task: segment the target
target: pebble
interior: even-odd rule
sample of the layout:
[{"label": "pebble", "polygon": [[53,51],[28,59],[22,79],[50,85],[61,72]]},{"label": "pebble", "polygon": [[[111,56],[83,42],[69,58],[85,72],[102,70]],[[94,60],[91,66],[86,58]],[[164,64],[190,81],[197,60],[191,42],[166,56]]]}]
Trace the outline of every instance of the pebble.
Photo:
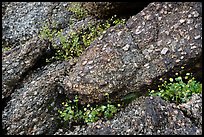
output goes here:
[{"label": "pebble", "polygon": [[127,44],[122,48],[124,51],[128,51],[128,50],[130,46],[131,45]]},{"label": "pebble", "polygon": [[193,17],[198,17],[199,15],[200,14],[196,11],[195,11],[191,13],[195,16]]},{"label": "pebble", "polygon": [[147,63],[143,66],[146,67],[150,66],[149,65],[149,63]]},{"label": "pebble", "polygon": [[161,54],[166,54],[168,50],[169,49],[165,47],[165,48],[162,49]]},{"label": "pebble", "polygon": [[199,35],[195,36],[194,39],[196,39],[196,40],[202,37]]},{"label": "pebble", "polygon": [[179,20],[180,23],[184,23],[185,21],[185,19],[183,19]]},{"label": "pebble", "polygon": [[180,62],[180,59],[178,59],[174,62],[178,62],[176,63]]},{"label": "pebble", "polygon": [[11,69],[7,71],[10,75],[11,74],[15,71],[12,69]]},{"label": "pebble", "polygon": [[85,64],[86,66],[87,60],[83,61],[82,63],[83,67]]},{"label": "pebble", "polygon": [[197,46],[192,46],[191,49],[193,49],[197,48]]}]

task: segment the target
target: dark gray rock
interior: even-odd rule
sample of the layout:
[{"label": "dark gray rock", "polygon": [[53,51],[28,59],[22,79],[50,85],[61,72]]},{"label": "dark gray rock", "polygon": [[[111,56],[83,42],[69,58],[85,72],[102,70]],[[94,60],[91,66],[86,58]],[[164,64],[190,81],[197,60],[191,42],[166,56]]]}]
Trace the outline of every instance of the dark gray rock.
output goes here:
[{"label": "dark gray rock", "polygon": [[119,16],[124,15],[128,16],[127,15],[135,14],[134,15],[148,5],[148,2],[130,2],[132,3],[124,2],[82,2],[81,4],[82,6],[90,15],[95,16],[99,18],[105,18],[110,17],[114,15],[118,15]]},{"label": "dark gray rock", "polygon": [[173,70],[178,72],[178,66],[184,66],[187,64],[194,66],[195,62],[202,56],[202,17],[197,8],[193,8],[202,6],[194,6],[202,3],[186,2],[184,3],[151,3],[146,8],[136,15],[131,17],[127,22],[125,26],[119,25],[108,29],[105,34],[100,37],[93,42],[80,57],[79,60],[69,75],[69,77],[64,80],[65,89],[67,90],[67,94],[80,94],[81,102],[98,102],[102,100],[105,93],[110,93],[116,98],[120,98],[128,93],[137,91],[138,93],[142,86],[146,86],[152,84],[152,81],[158,77],[164,75]]},{"label": "dark gray rock", "polygon": [[46,23],[56,23],[57,28],[64,28],[68,26],[70,13],[66,8],[67,8],[68,4],[67,2],[61,2],[63,3],[57,2],[12,2],[7,5],[7,7],[4,16],[2,16],[2,41],[3,46],[6,45],[12,47],[14,47],[25,42],[38,34],[42,26]]},{"label": "dark gray rock", "polygon": [[[152,3],[137,15],[133,16],[127,21],[125,26],[119,25],[111,28],[103,35],[94,41],[88,49],[82,55],[76,65],[70,62],[56,62],[49,65],[39,67],[46,55],[50,43],[46,41],[42,41],[36,37],[30,39],[34,34],[32,30],[33,25],[23,24],[24,22],[29,21],[33,22],[33,17],[38,21],[45,18],[45,21],[50,14],[49,20],[58,20],[59,27],[67,20],[60,17],[65,15],[56,11],[58,3],[43,3],[12,3],[7,6],[5,14],[2,19],[3,23],[3,40],[11,42],[15,48],[7,52],[3,51],[2,74],[2,98],[4,99],[10,96],[11,98],[2,110],[2,125],[7,134],[12,135],[24,135],[47,134],[75,134],[178,134],[202,134],[202,110],[202,95],[198,96],[194,96],[191,102],[177,106],[164,101],[159,98],[141,97],[133,102],[126,108],[115,116],[113,120],[107,121],[99,121],[88,126],[77,127],[72,133],[70,130],[64,131],[60,129],[56,132],[59,127],[57,110],[61,108],[56,104],[61,101],[60,95],[66,93],[68,98],[72,94],[79,94],[82,102],[80,103],[97,102],[102,102],[104,93],[110,93],[114,99],[122,97],[131,92],[139,90],[141,86],[146,86],[150,84],[152,80],[168,72],[172,69],[177,70],[176,66],[188,64],[193,61],[192,67],[198,58],[201,58],[202,50],[202,21],[201,3]],[[89,22],[97,23],[90,18],[75,23],[73,31],[80,31],[84,26],[87,27]],[[70,33],[69,26],[62,32],[66,34]],[[16,39],[21,42],[28,41],[24,44],[17,44]],[[28,38],[24,37],[30,32],[32,36]],[[66,3],[58,8],[66,8]],[[7,24],[12,28],[5,28]],[[39,18],[33,16],[35,15],[40,16]],[[26,6],[29,10],[24,10]],[[43,12],[38,12],[41,8]]]},{"label": "dark gray rock", "polygon": [[[64,130],[59,130],[55,133],[56,135],[61,134],[72,135],[76,134],[81,135],[198,135],[202,135],[202,125],[197,125],[189,118],[184,115],[183,111],[177,108],[175,104],[170,103],[163,100],[159,97],[144,97],[144,96],[135,100],[131,103],[123,110],[118,113],[112,120],[108,121],[98,121],[94,123],[87,125],[89,126],[76,127],[74,131]],[[198,95],[196,96],[200,98],[197,101],[193,100],[186,104],[192,103],[195,105],[199,105],[202,100]],[[201,110],[197,116],[202,118],[202,112]],[[202,111],[202,104],[200,108]]]},{"label": "dark gray rock", "polygon": [[24,81],[21,88],[15,89],[15,92],[11,96],[11,100],[7,104],[5,108],[2,113],[2,121],[3,129],[6,129],[8,135],[26,135],[49,134],[53,134],[58,127],[59,122],[58,119],[57,104],[59,97],[59,89],[60,85],[59,82],[61,77],[65,75],[66,70],[69,69],[69,65],[65,62],[56,63],[48,65],[42,69],[38,70],[34,73],[33,73],[26,79]]},{"label": "dark gray rock", "polygon": [[2,65],[2,99],[7,97],[11,94],[13,89],[24,76],[24,74],[25,74],[33,68],[36,64],[40,64],[40,61],[43,56],[48,48],[49,45],[48,42],[40,40],[38,37],[35,37],[30,40],[26,42],[26,43],[16,47],[9,51],[5,52],[3,52]]},{"label": "dark gray rock", "polygon": [[194,94],[191,99],[191,100],[186,103],[180,104],[176,107],[179,109],[183,111],[186,117],[190,118],[194,123],[194,124],[198,126],[202,126],[202,94]]}]

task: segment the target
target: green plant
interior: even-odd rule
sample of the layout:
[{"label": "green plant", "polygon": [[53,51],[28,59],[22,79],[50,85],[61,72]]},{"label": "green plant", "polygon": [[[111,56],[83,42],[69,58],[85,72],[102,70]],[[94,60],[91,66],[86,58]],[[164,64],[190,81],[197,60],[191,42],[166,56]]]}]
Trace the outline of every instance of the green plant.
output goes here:
[{"label": "green plant", "polygon": [[192,77],[192,74],[188,73],[185,74],[187,75],[183,78],[186,80],[188,80],[187,83],[184,82],[182,77],[181,76],[174,78],[176,79],[170,78],[169,77],[169,82],[165,81],[164,82],[163,84],[158,86],[159,87],[159,91],[149,90],[149,95],[152,96],[159,96],[165,100],[176,103],[176,104],[183,103],[187,102],[191,97],[194,94],[201,93],[202,91],[202,85],[201,83],[196,81],[194,77]]},{"label": "green plant", "polygon": [[3,46],[2,51],[10,51],[11,49],[11,47],[4,47]]},{"label": "green plant", "polygon": [[[40,33],[39,37],[42,39],[46,39],[50,41],[51,42],[55,52],[55,56],[52,56],[54,57],[48,59],[47,57],[46,61],[47,63],[52,62],[58,60],[68,60],[71,58],[75,57],[79,57],[84,50],[98,37],[107,29],[111,26],[123,23],[125,22],[125,19],[120,19],[115,16],[113,16],[113,17],[107,20],[101,21],[97,23],[94,25],[89,25],[86,29],[82,28],[83,29],[77,32],[72,32],[68,35],[63,34],[63,32],[62,30],[50,29],[51,28],[56,28],[56,23],[53,22],[51,26],[53,27],[49,27],[50,25],[45,23],[40,32]],[[60,43],[57,45],[55,44],[54,39],[54,38],[58,39]],[[71,10],[74,12],[79,12],[80,10],[75,9],[77,11]],[[78,4],[76,3],[75,2],[76,5],[75,6]]]},{"label": "green plant", "polygon": [[68,12],[69,11],[73,13],[75,18],[80,19],[82,19],[87,16],[87,11],[80,6],[82,5],[78,2],[71,2],[68,8]]},{"label": "green plant", "polygon": [[58,32],[56,30],[52,30],[50,29],[48,24],[43,24],[45,25],[41,28],[40,35],[39,35],[41,39],[49,39],[47,40],[52,41],[55,33]]},{"label": "green plant", "polygon": [[90,123],[95,122],[101,118],[109,119],[113,117],[116,112],[118,111],[118,107],[120,107],[120,104],[118,104],[118,106],[113,105],[108,99],[107,104],[103,105],[93,105],[91,106],[90,104],[84,105],[79,104],[78,96],[76,95],[74,100],[73,101],[69,100],[68,99],[66,103],[64,102],[61,104],[65,107],[64,108],[63,110],[58,110],[59,113],[61,118],[63,118],[64,121],[75,122],[80,122],[82,121],[86,123]]}]

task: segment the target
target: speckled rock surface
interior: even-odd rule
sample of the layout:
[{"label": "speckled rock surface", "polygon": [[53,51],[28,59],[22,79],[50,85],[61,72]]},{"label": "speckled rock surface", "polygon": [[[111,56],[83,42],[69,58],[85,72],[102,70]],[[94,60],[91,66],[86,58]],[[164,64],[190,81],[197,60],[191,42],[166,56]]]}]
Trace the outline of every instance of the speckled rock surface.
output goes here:
[{"label": "speckled rock surface", "polygon": [[10,2],[2,2],[2,17],[5,13],[5,11],[9,3]]},{"label": "speckled rock surface", "polygon": [[40,64],[40,59],[41,61],[44,54],[45,54],[48,48],[49,44],[45,41],[41,41],[38,37],[35,37],[30,40],[26,42],[26,43],[19,46],[17,46],[11,50],[6,52],[3,52],[2,65],[2,99],[9,96],[14,88],[18,83],[22,77],[23,77],[26,72],[30,71],[32,68],[36,63]]},{"label": "speckled rock surface", "polygon": [[[152,3],[140,13],[132,17],[127,21],[125,26],[121,25],[111,28],[103,35],[94,41],[78,60],[76,65],[72,61],[68,62],[55,62],[48,65],[43,65],[45,58],[49,53],[50,43],[33,36],[36,25],[28,23],[33,21],[46,20],[49,14],[51,21],[58,20],[59,27],[65,27],[62,34],[68,34],[70,30],[66,25],[64,18],[67,12],[64,14],[55,10],[59,5],[59,10],[65,8],[67,3],[20,3],[16,2],[4,4],[5,13],[2,19],[3,38],[4,42],[8,40],[13,47],[9,52],[3,51],[2,64],[2,98],[5,104],[2,109],[2,128],[6,134],[13,135],[60,134],[202,134],[202,95],[198,95],[193,96],[192,100],[184,104],[177,106],[164,101],[159,98],[142,97],[134,101],[123,110],[116,115],[113,120],[107,121],[99,121],[88,126],[77,126],[73,132],[68,129],[62,129],[57,115],[57,111],[62,100],[62,96],[66,98],[73,94],[80,94],[80,98],[85,102],[98,102],[102,100],[104,93],[111,93],[116,97],[123,96],[128,93],[140,89],[141,85],[148,86],[153,79],[168,72],[171,68],[175,70],[177,65],[183,65],[196,62],[197,58],[200,58],[202,53],[202,20],[201,3]],[[97,23],[89,17],[74,24],[74,31],[79,31],[90,23]],[[7,24],[10,28],[6,28]]]},{"label": "speckled rock surface", "polygon": [[28,78],[23,81],[21,88],[15,89],[15,92],[11,96],[11,100],[7,104],[5,108],[2,113],[2,119],[3,129],[6,129],[8,135],[27,135],[48,134],[52,134],[58,127],[58,116],[57,100],[59,96],[59,89],[60,85],[59,83],[60,79],[65,73],[68,68],[69,68],[67,62],[57,62],[46,66],[42,69],[37,70],[31,74],[30,74]]},{"label": "speckled rock surface", "polygon": [[177,108],[183,111],[187,117],[188,117],[198,126],[202,126],[202,94],[194,94],[191,99],[191,100],[186,103],[185,103],[178,105],[178,107]]},{"label": "speckled rock surface", "polygon": [[[60,134],[61,135],[100,135],[202,135],[202,125],[198,125],[193,122],[190,118],[185,116],[183,112],[174,104],[167,102],[163,100],[159,97],[144,97],[144,96],[135,100],[131,103],[123,110],[116,115],[112,120],[108,121],[98,121],[87,126],[81,126],[83,127],[77,126],[75,127],[74,131],[70,131],[65,129],[60,129],[54,134],[56,135]],[[199,105],[202,100],[202,95],[195,95],[197,99],[196,100],[192,99],[193,100],[187,103],[186,102],[186,106],[191,106],[190,103],[194,104],[193,106]],[[197,115],[198,117],[202,117],[202,104],[199,109],[200,112]]]},{"label": "speckled rock surface", "polygon": [[79,60],[69,75],[64,81],[65,89],[67,90],[67,94],[77,93],[81,95],[82,102],[98,102],[102,100],[105,93],[114,94],[115,97],[119,97],[134,91],[139,91],[140,87],[151,84],[152,80],[162,75],[171,70],[177,70],[179,65],[191,64],[192,67],[196,61],[202,54],[202,22],[201,3],[188,2],[184,3],[151,3],[137,15],[133,16],[127,21],[125,26],[119,25],[111,28],[106,31],[106,33],[93,42],[80,57]]},{"label": "speckled rock surface", "polygon": [[118,16],[125,15],[130,15],[131,13],[134,14],[140,11],[144,7],[145,7],[150,3],[146,2],[130,2],[132,3],[124,2],[83,2],[82,5],[83,8],[87,10],[90,15],[95,16],[99,18],[103,18],[110,17],[114,15],[120,15]]},{"label": "speckled rock surface", "polygon": [[70,13],[66,9],[69,3],[65,2],[12,2],[8,4],[7,4],[6,8],[4,11],[5,13],[3,17],[2,15],[2,41],[3,45],[8,45],[6,46],[14,47],[24,42],[37,35],[41,27],[46,23],[50,22],[51,20],[56,23],[59,28],[64,28],[68,26]]}]

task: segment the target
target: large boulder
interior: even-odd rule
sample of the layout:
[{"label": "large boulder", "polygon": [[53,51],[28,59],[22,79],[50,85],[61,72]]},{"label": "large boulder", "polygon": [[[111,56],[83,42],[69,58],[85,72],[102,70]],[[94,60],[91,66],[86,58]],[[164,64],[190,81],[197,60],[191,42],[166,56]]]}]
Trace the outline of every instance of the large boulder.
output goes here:
[{"label": "large boulder", "polygon": [[[93,42],[80,57],[77,63],[64,81],[64,85],[67,95],[72,94],[79,94],[82,103],[95,102],[101,102],[105,93],[109,93],[114,98],[120,98],[131,92],[139,92],[141,88],[151,84],[153,80],[158,78],[158,77],[167,75],[171,71],[179,71],[178,67],[188,65],[193,66],[202,55],[202,24],[201,3],[197,2],[173,3],[151,3],[146,8],[136,15],[131,17],[124,26],[120,25],[114,26],[107,30],[105,34],[100,37]],[[140,93],[145,95],[145,89]]]},{"label": "large boulder", "polygon": [[143,96],[135,100],[131,103],[123,110],[118,113],[112,120],[108,121],[98,121],[87,126],[81,126],[83,127],[76,126],[74,131],[64,129],[60,129],[54,134],[57,135],[98,135],[202,135],[202,124],[198,124],[192,117],[196,114],[196,119],[200,121],[199,123],[202,123],[202,94],[198,95],[194,95],[190,101],[181,105],[189,109],[186,110],[191,109],[193,116],[186,114],[185,109],[181,109],[180,107],[175,105],[174,103],[170,103],[163,100],[159,97],[145,97]]},{"label": "large boulder", "polygon": [[28,41],[24,44],[17,46],[9,51],[5,52],[3,52],[2,65],[2,99],[3,99],[9,96],[20,81],[21,80],[22,80],[24,76],[36,66],[36,64],[41,65],[39,64],[43,63],[43,57],[46,53],[49,48],[49,42],[47,41],[41,40],[37,37],[35,37]]},{"label": "large boulder", "polygon": [[[3,128],[6,132],[6,134],[11,135],[29,135],[48,134],[52,134],[59,128],[58,114],[57,110],[61,108],[57,108],[62,98],[59,93],[60,83],[59,84],[60,78],[64,76],[67,69],[69,69],[67,62],[56,62],[56,63],[48,65],[41,69],[39,69],[29,75],[23,82],[22,86],[14,91],[11,95],[11,100],[7,104],[2,113],[2,122]],[[58,101],[58,105],[57,104]]]}]

